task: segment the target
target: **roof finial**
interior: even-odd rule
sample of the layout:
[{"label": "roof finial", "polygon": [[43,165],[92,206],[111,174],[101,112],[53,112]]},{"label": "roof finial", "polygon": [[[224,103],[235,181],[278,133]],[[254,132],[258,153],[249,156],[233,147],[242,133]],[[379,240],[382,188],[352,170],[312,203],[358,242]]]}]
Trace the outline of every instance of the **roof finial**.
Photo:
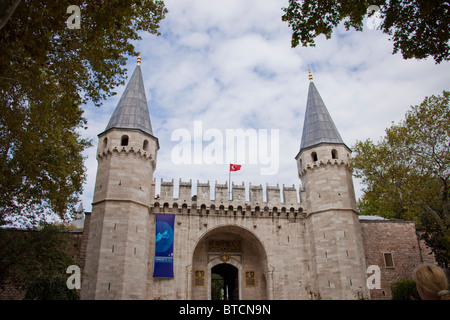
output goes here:
[{"label": "roof finial", "polygon": [[138,67],[141,63],[141,52],[139,52],[137,62]]},{"label": "roof finial", "polygon": [[313,79],[310,68],[309,71],[309,81],[312,82],[313,82]]}]

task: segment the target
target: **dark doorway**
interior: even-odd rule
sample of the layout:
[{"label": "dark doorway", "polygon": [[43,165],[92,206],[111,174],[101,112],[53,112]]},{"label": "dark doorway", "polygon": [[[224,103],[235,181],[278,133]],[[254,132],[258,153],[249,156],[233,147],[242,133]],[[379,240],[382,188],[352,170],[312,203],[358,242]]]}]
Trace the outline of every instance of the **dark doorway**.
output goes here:
[{"label": "dark doorway", "polygon": [[238,273],[238,269],[232,265],[227,263],[223,263],[215,266],[211,269],[211,300],[238,300],[239,298]]}]

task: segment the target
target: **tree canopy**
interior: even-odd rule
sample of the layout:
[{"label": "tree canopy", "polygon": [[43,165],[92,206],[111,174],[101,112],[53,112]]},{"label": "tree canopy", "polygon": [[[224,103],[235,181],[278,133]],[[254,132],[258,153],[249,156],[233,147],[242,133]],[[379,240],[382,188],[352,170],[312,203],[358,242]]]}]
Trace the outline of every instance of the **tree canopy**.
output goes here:
[{"label": "tree canopy", "polygon": [[[85,177],[82,152],[91,142],[81,138],[80,131],[88,125],[83,117],[82,106],[89,101],[98,106],[108,97],[114,94],[113,89],[124,84],[126,73],[125,65],[128,56],[138,56],[132,42],[141,39],[138,32],[143,31],[158,35],[159,24],[167,12],[163,1],[141,0],[43,1],[37,0],[22,0],[0,31],[0,225],[12,217],[43,217],[49,212],[57,213],[61,218],[67,218],[67,214],[74,211]],[[69,29],[66,23],[70,15],[66,11],[70,5],[80,6],[80,29]]]},{"label": "tree canopy", "polygon": [[424,239],[433,250],[438,261],[447,267],[450,262],[450,201],[449,197],[450,177],[450,91],[444,91],[442,96],[435,95],[428,97],[419,105],[414,106],[408,111],[404,120],[386,129],[386,134],[379,142],[375,143],[370,140],[358,141],[353,148],[355,155],[352,161],[355,176],[361,179],[366,186],[363,196],[358,202],[358,208],[361,214],[378,215],[389,218],[412,220],[416,222],[418,227],[424,230]]},{"label": "tree canopy", "polygon": [[381,22],[380,29],[385,33],[391,36],[393,43],[393,54],[401,52],[404,59],[416,58],[420,60],[432,55],[436,63],[450,60],[450,49],[449,45],[450,35],[450,1],[446,0],[361,0],[289,0],[289,6],[282,9],[285,13],[282,17],[282,21],[287,21],[293,32],[291,43],[294,48],[300,43],[304,46],[315,46],[315,38],[323,33],[330,40],[334,28],[343,22],[347,32],[351,27],[358,31],[363,31],[364,20],[369,10],[371,15],[376,14],[369,7],[378,6]]}]

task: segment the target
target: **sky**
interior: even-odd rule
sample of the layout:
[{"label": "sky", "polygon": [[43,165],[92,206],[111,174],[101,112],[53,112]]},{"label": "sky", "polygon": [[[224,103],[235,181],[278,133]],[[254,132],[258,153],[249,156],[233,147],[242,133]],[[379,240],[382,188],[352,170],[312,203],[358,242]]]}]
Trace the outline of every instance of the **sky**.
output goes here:
[{"label": "sky", "polygon": [[[192,180],[194,191],[197,183],[210,181],[213,190],[214,182],[225,183],[229,178],[229,163],[242,164],[241,170],[231,173],[231,180],[236,184],[271,186],[300,186],[295,158],[300,146],[309,82],[307,68],[311,69],[315,84],[346,145],[351,148],[356,142],[368,139],[378,141],[393,122],[398,123],[412,105],[419,105],[426,96],[441,95],[443,90],[450,90],[450,63],[446,62],[436,65],[432,58],[424,60],[404,60],[400,54],[392,55],[393,43],[381,31],[364,27],[364,32],[346,31],[342,25],[333,31],[331,39],[320,36],[316,39],[316,47],[291,47],[291,30],[286,22],[281,21],[282,7],[288,6],[288,0],[165,0],[169,12],[160,24],[161,37],[142,33],[142,40],[134,43],[142,58],[141,67],[153,131],[160,144],[155,174],[158,189],[161,180],[179,182]],[[96,151],[99,133],[103,132],[125,88],[116,88],[117,95],[107,99],[99,109],[89,104],[84,107],[88,129],[81,132],[83,136],[92,140],[94,146],[84,151],[87,174],[82,200],[85,211],[91,210],[97,168]],[[242,149],[232,137],[246,135],[247,148]],[[129,78],[136,67],[136,57],[130,57],[127,64]],[[363,185],[354,178],[356,198],[363,194]]]}]

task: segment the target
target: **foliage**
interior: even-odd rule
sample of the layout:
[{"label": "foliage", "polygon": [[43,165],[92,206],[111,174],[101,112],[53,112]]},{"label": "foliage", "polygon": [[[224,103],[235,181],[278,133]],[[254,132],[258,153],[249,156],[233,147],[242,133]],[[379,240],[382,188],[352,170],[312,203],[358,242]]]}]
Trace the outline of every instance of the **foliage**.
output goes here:
[{"label": "foliage", "polygon": [[[6,280],[24,290],[30,290],[30,298],[35,299],[37,294],[51,294],[43,292],[48,289],[56,289],[59,293],[63,294],[65,290],[60,291],[57,278],[60,277],[67,279],[68,275],[65,273],[68,266],[76,264],[71,255],[71,246],[66,234],[64,226],[50,225],[45,225],[38,229],[23,231],[11,229],[0,229],[0,285],[4,284]],[[42,281],[49,281],[49,287],[40,293],[37,289]]]},{"label": "foliage", "polygon": [[76,290],[71,290],[67,288],[66,282],[66,278],[61,276],[55,277],[46,277],[38,278],[28,286],[24,299],[27,300],[80,300]]},{"label": "foliage", "polygon": [[218,274],[212,273],[211,276],[212,277],[211,282],[211,294],[212,300],[224,300],[224,280],[222,276]]},{"label": "foliage", "polygon": [[352,161],[355,176],[362,179],[363,183],[367,186],[364,190],[364,194],[358,202],[358,208],[361,214],[378,215],[388,218],[414,220],[420,228],[424,229],[424,238],[426,242],[433,250],[439,263],[446,267],[450,261],[450,201],[449,197],[450,159],[450,92],[444,91],[442,96],[435,96],[427,97],[419,106],[413,106],[411,110],[407,112],[405,119],[398,124],[386,129],[386,135],[376,144],[369,139],[365,141],[358,141],[353,148],[355,155]]},{"label": "foliage", "polygon": [[421,300],[420,296],[417,290],[416,283],[414,280],[406,279],[405,279],[398,281],[391,284],[392,301],[393,300]]},{"label": "foliage", "polygon": [[[139,30],[158,34],[159,23],[167,11],[162,1],[140,0],[47,1],[33,0],[22,0],[0,32],[0,225],[5,224],[6,218],[31,216],[37,219],[32,224],[36,225],[41,217],[52,211],[64,219],[69,212],[72,216],[85,179],[82,151],[90,145],[90,141],[82,138],[79,131],[87,127],[81,106],[90,100],[99,107],[103,99],[114,94],[113,89],[124,83],[126,72],[126,56],[138,56],[131,41],[140,40]],[[65,23],[69,16],[66,12],[69,5],[79,5],[81,12],[81,29],[69,29]]]},{"label": "foliage", "polygon": [[404,59],[416,58],[421,60],[431,55],[437,64],[445,60],[450,60],[450,49],[449,45],[450,33],[448,26],[450,22],[450,2],[446,0],[414,0],[410,1],[404,0],[389,1],[385,0],[345,0],[321,0],[317,1],[309,0],[289,0],[289,6],[282,9],[285,13],[282,17],[282,21],[287,21],[293,32],[291,43],[294,48],[300,43],[304,46],[315,46],[314,39],[321,34],[325,35],[327,39],[331,38],[333,29],[343,22],[347,32],[351,27],[358,31],[362,31],[368,7],[374,5],[379,6],[382,23],[380,29],[385,33],[391,36],[393,43],[393,53],[401,52]]},{"label": "foliage", "polygon": [[307,293],[309,297],[309,300],[321,300],[322,298],[320,292],[316,292],[310,287],[312,286],[307,285],[305,288],[305,290]]}]

